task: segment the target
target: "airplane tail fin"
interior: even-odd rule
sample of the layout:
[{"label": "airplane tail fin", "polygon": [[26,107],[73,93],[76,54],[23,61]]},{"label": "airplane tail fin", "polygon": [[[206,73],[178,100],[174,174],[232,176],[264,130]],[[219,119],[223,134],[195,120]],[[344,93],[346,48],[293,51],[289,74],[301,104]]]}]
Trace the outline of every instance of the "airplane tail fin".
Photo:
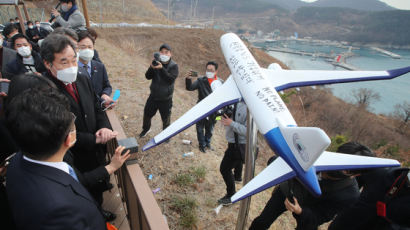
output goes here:
[{"label": "airplane tail fin", "polygon": [[306,173],[309,169],[330,144],[331,141],[324,131],[318,128],[312,127],[286,127],[279,125],[280,130],[289,147],[294,155],[299,164]]}]

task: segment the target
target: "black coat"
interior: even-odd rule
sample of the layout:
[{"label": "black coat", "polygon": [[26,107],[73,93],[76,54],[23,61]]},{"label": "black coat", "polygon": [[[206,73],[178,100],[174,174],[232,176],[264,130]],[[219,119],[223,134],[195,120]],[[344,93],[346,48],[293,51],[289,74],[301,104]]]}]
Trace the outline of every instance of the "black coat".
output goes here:
[{"label": "black coat", "polygon": [[205,98],[207,96],[212,93],[212,90],[210,85],[206,76],[205,76],[198,78],[193,84],[191,79],[186,78],[186,88],[189,92],[190,91],[198,90],[198,102]]},{"label": "black coat", "polygon": [[[7,64],[7,72],[8,72],[14,75],[13,76],[21,74],[27,73],[28,71],[23,63],[23,57],[22,57],[18,54],[16,54],[16,58],[12,61]],[[33,50],[32,53],[32,55],[34,59],[34,66],[37,72],[41,73],[46,71],[46,69],[40,56],[40,54]]]},{"label": "black coat", "polygon": [[[41,39],[40,31],[36,28],[38,27],[34,27],[33,29],[29,29],[29,27],[26,31],[26,34],[29,39],[34,42],[36,42],[40,39]],[[40,37],[36,39],[33,38],[36,36]]]},{"label": "black coat", "polygon": [[[385,195],[392,185],[401,169],[397,167],[395,168],[381,168],[372,170],[360,176],[363,183],[363,189],[360,195],[359,201],[350,208],[338,215],[329,227],[329,230],[350,229],[354,230],[365,229],[372,229],[379,230],[392,229],[390,223],[384,218],[377,216],[376,207],[376,203],[379,201],[384,201]],[[394,198],[386,204],[386,215],[393,223],[404,225],[410,228],[410,192],[407,192],[407,195],[401,195]]]},{"label": "black coat", "polygon": [[173,95],[175,78],[176,79],[179,73],[178,66],[172,59],[168,64],[163,64],[163,69],[154,69],[149,67],[145,75],[148,80],[153,80],[150,86],[151,94],[150,96],[155,100],[165,101],[171,99]]},{"label": "black coat", "polygon": [[7,65],[10,61],[11,62],[15,61],[17,54],[18,53],[14,50],[6,47],[2,47],[0,50],[2,57],[2,61],[0,70],[3,78],[11,79],[13,75],[12,73],[8,72]]},{"label": "black coat", "polygon": [[74,155],[74,165],[82,172],[89,171],[96,168],[104,163],[105,154],[104,149],[105,145],[96,144],[96,138],[95,133],[102,128],[107,128],[111,129],[107,116],[101,109],[98,98],[95,93],[89,77],[79,74],[77,75],[77,79],[75,83],[73,83],[77,88],[79,99],[79,104],[74,99],[65,89],[63,83],[48,73],[43,74],[55,83],[60,91],[69,99],[71,111],[76,117],[75,126],[76,124],[76,129],[77,141],[71,150]]},{"label": "black coat", "polygon": [[90,229],[101,230],[106,229],[105,222],[97,204],[84,187],[67,173],[59,169],[34,163],[24,160],[22,154],[18,153],[12,160],[8,167],[7,178],[7,194],[14,219],[18,229],[43,230],[51,229],[55,230],[62,229],[66,230],[71,229]]}]

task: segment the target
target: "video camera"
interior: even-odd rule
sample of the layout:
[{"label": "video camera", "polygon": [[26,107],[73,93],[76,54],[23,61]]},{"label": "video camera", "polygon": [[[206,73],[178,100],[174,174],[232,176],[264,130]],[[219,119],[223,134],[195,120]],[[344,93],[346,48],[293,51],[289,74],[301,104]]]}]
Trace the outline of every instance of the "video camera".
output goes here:
[{"label": "video camera", "polygon": [[223,116],[224,114],[230,118],[232,118],[234,110],[234,105],[230,105],[226,106],[216,112],[216,116]]},{"label": "video camera", "polygon": [[160,53],[159,52],[155,52],[154,55],[154,60],[152,62],[153,67],[154,66],[158,66],[160,62]]}]

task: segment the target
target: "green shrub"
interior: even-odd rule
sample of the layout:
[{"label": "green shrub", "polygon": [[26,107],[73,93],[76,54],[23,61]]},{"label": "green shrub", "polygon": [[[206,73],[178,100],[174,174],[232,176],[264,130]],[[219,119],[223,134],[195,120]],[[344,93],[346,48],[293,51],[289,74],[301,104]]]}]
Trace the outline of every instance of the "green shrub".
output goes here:
[{"label": "green shrub", "polygon": [[191,185],[194,183],[194,180],[192,176],[188,173],[183,173],[181,174],[177,174],[174,180],[175,183],[180,186],[183,187]]},{"label": "green shrub", "polygon": [[333,137],[331,137],[331,143],[327,150],[329,151],[336,152],[337,149],[342,145],[348,142],[348,138],[346,136],[342,135],[337,135]]},{"label": "green shrub", "polygon": [[173,197],[171,201],[171,207],[180,214],[179,224],[183,227],[188,228],[195,226],[198,220],[196,209],[198,205],[195,199],[191,197]]},{"label": "green shrub", "polygon": [[197,182],[203,181],[205,178],[206,172],[206,168],[204,166],[200,166],[198,167],[192,167],[190,168],[190,172],[192,173],[194,178],[195,178]]}]

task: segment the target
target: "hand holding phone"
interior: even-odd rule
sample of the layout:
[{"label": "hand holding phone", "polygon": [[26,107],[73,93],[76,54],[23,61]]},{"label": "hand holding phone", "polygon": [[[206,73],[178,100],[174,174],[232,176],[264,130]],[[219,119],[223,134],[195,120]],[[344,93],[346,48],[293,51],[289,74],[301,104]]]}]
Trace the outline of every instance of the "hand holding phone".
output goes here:
[{"label": "hand holding phone", "polygon": [[191,70],[191,76],[194,77],[198,77],[198,72],[194,71]]}]

